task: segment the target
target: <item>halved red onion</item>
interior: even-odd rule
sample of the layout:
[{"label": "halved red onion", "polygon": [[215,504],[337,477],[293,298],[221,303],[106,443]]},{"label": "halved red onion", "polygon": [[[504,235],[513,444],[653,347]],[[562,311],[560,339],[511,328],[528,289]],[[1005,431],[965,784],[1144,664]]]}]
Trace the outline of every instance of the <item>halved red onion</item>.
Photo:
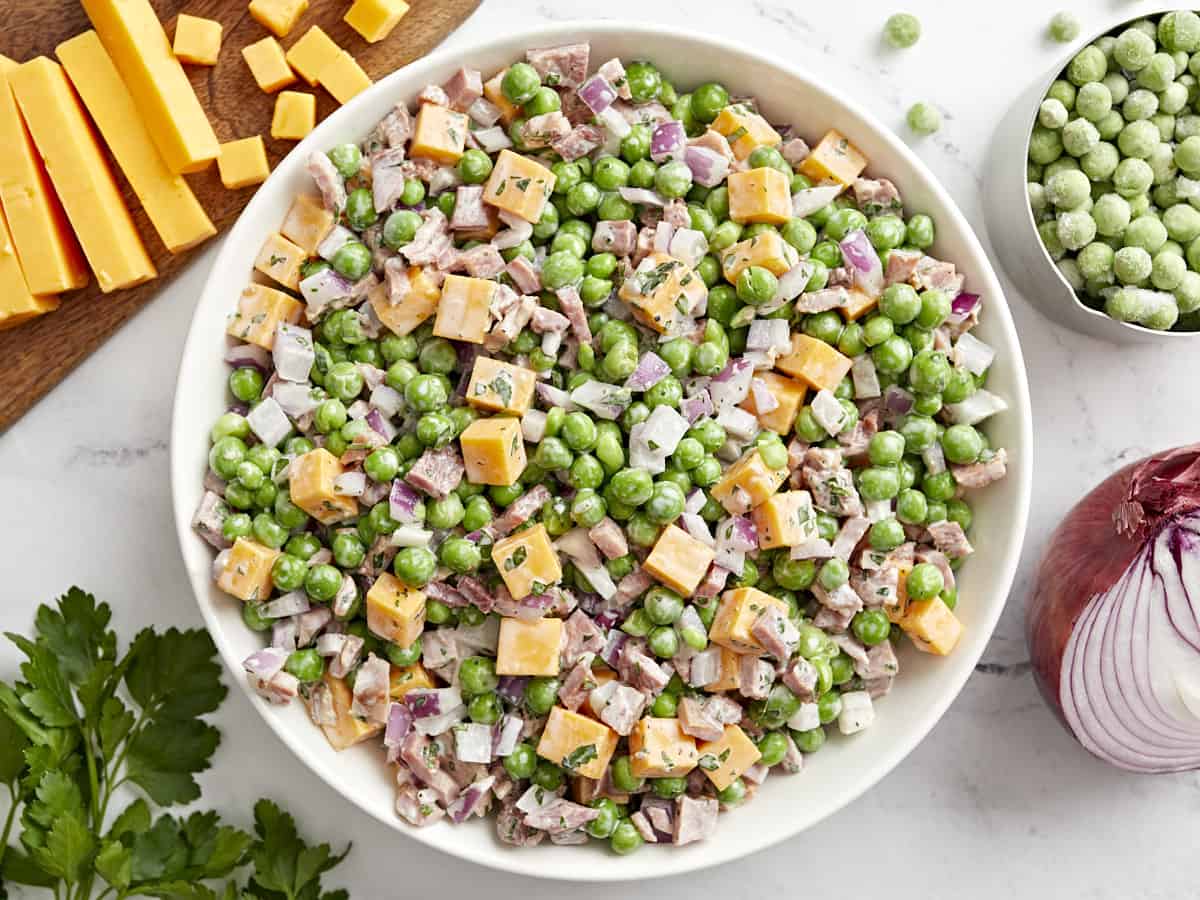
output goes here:
[{"label": "halved red onion", "polygon": [[694,182],[704,187],[714,187],[722,183],[728,175],[730,163],[729,159],[722,154],[710,148],[696,145],[690,145],[685,149],[684,160],[692,173]]},{"label": "halved red onion", "polygon": [[1036,679],[1042,694],[1074,736],[1094,755],[1117,766],[1136,772],[1163,773],[1200,768],[1200,445],[1191,445],[1148,457],[1113,474],[1076,505],[1056,530],[1039,568],[1036,585],[1026,610],[1026,634]]},{"label": "halved red onion", "polygon": [[646,391],[670,374],[671,370],[667,363],[652,351],[647,351],[641,357],[633,373],[629,376],[624,385],[628,389],[635,391]]},{"label": "halved red onion", "polygon": [[793,216],[803,218],[831,203],[842,192],[843,186],[836,185],[822,185],[798,191],[792,195],[792,210]]},{"label": "halved red onion", "polygon": [[577,93],[578,97],[594,114],[598,115],[608,109],[617,98],[617,91],[609,81],[601,75],[597,74],[590,78],[579,87]]},{"label": "halved red onion", "polygon": [[655,191],[648,189],[623,186],[617,189],[621,197],[630,203],[660,207],[665,206],[667,200]]},{"label": "halved red onion", "polygon": [[884,287],[884,273],[880,259],[864,230],[858,229],[846,235],[840,243],[843,256],[852,266],[854,285],[869,297],[878,297]]},{"label": "halved red onion", "polygon": [[669,120],[658,125],[652,133],[650,150],[652,160],[657,163],[661,163],[669,159],[678,157],[683,153],[686,146],[687,136],[683,123],[675,120]]},{"label": "halved red onion", "polygon": [[253,367],[259,369],[264,375],[270,373],[273,363],[271,355],[264,349],[256,345],[245,343],[239,343],[228,346],[224,358],[226,362],[235,367]]}]

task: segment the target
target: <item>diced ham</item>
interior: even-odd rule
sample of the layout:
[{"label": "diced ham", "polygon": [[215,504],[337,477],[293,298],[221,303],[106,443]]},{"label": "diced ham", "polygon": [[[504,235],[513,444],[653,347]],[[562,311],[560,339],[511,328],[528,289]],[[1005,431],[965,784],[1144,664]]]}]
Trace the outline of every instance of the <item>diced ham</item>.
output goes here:
[{"label": "diced ham", "polygon": [[806,457],[806,465],[803,471],[805,481],[812,493],[814,505],[820,510],[842,517],[863,515],[863,507],[850,470],[845,468],[824,469],[810,467],[809,463],[813,457],[814,451],[810,449]]},{"label": "diced ham", "polygon": [[849,294],[845,287],[837,286],[816,291],[806,292],[800,295],[795,302],[795,308],[797,312],[808,313],[816,313],[825,311],[845,305],[849,302]]},{"label": "diced ham", "polygon": [[854,281],[853,271],[846,266],[839,266],[830,270],[827,280],[827,288],[848,288],[852,286]]},{"label": "diced ham", "polygon": [[628,256],[634,252],[637,236],[637,229],[633,222],[629,220],[610,221],[604,220],[596,224],[592,240],[592,249],[596,252],[610,252],[619,257]]},{"label": "diced ham", "polygon": [[646,814],[639,810],[630,816],[630,820],[644,840],[648,843],[657,843],[658,839],[655,830]]},{"label": "diced ham", "polygon": [[713,563],[695,592],[696,597],[708,598],[715,597],[722,592],[731,570]]},{"label": "diced ham", "polygon": [[505,270],[505,263],[499,251],[493,246],[489,244],[481,244],[460,253],[460,260],[471,277],[490,279],[495,277]]},{"label": "diced ham", "polygon": [[458,783],[446,770],[442,769],[436,747],[431,740],[414,729],[405,736],[401,745],[400,755],[418,781],[435,791],[442,805],[448,805],[461,793]]},{"label": "diced ham", "polygon": [[600,714],[600,719],[622,737],[629,735],[640,718],[647,702],[646,694],[626,684],[618,684]]},{"label": "diced ham", "polygon": [[219,550],[229,548],[232,544],[223,535],[222,528],[228,509],[221,497],[211,491],[206,491],[192,519],[191,525],[200,535],[209,544]]},{"label": "diced ham", "polygon": [[622,650],[618,668],[623,681],[639,689],[644,690],[656,695],[662,691],[670,680],[670,674],[657,662],[645,654],[638,642],[628,641]]},{"label": "diced ham", "polygon": [[584,654],[574,665],[563,682],[558,692],[558,697],[562,705],[572,711],[577,711],[597,684],[591,670],[592,654]]},{"label": "diced ham", "polygon": [[794,167],[797,166],[810,155],[810,149],[807,143],[801,138],[793,138],[784,142],[779,149],[785,160]]},{"label": "diced ham", "polygon": [[386,724],[389,702],[389,676],[390,668],[387,660],[377,657],[372,653],[358,668],[354,682],[351,710],[352,714],[365,720],[379,724]]},{"label": "diced ham", "polygon": [[836,633],[845,632],[849,626],[854,614],[849,611],[839,611],[822,606],[817,612],[813,619],[813,625],[826,631]]},{"label": "diced ham", "polygon": [[590,344],[592,340],[587,314],[577,289],[572,284],[560,289],[556,292],[562,311],[567,317],[570,323],[572,332],[580,344]]},{"label": "diced ham", "polygon": [[374,209],[378,212],[383,212],[391,209],[398,203],[406,186],[405,163],[405,152],[402,147],[380,151],[370,156],[370,165]]},{"label": "diced ham", "polygon": [[592,541],[603,555],[610,560],[619,558],[628,554],[629,550],[627,541],[623,529],[613,520],[607,516],[596,525],[591,528],[588,533]]},{"label": "diced ham", "polygon": [[477,70],[462,67],[444,84],[443,89],[449,106],[459,112],[465,112],[482,96],[483,88],[481,73]]},{"label": "diced ham", "polygon": [[639,566],[621,579],[617,586],[618,590],[613,599],[619,606],[624,607],[630,604],[644,593],[655,583],[653,577]]},{"label": "diced ham", "polygon": [[435,263],[443,252],[452,245],[448,230],[448,222],[444,214],[438,207],[430,207],[422,213],[423,223],[417,230],[412,240],[402,248],[401,252],[410,264],[423,265]]},{"label": "diced ham", "polygon": [[652,101],[635,105],[618,101],[612,105],[630,125],[640,124],[648,126],[653,131],[655,127],[673,118],[671,114],[660,101]]},{"label": "diced ham", "polygon": [[576,830],[599,816],[601,811],[562,798],[558,798],[526,814],[524,824],[529,827],[546,831],[552,834],[559,834]]},{"label": "diced ham", "polygon": [[346,635],[341,647],[337,654],[330,659],[329,666],[330,675],[336,678],[345,678],[354,667],[365,644],[364,638],[354,635]]},{"label": "diced ham", "polygon": [[860,177],[855,180],[853,187],[856,204],[860,210],[869,216],[873,216],[885,212],[894,211],[901,208],[901,201],[899,193],[894,184],[887,179],[869,179]]},{"label": "diced ham", "polygon": [[927,529],[935,547],[952,559],[964,558],[973,552],[973,548],[959,523],[947,520],[928,524]]},{"label": "diced ham", "polygon": [[542,78],[543,83],[553,88],[579,88],[587,78],[589,65],[590,44],[584,42],[548,48],[532,49],[527,51],[526,58]]},{"label": "diced ham", "polygon": [[776,606],[771,605],[760,614],[752,626],[751,633],[768,653],[781,661],[789,659],[799,643],[799,632],[794,624],[788,619],[787,615]]},{"label": "diced ham", "polygon": [[484,187],[480,185],[461,185],[456,188],[456,197],[454,210],[449,227],[453,230],[465,230],[485,228],[489,225],[487,211],[483,203],[483,195]]},{"label": "diced ham", "polygon": [[689,141],[689,145],[706,148],[718,153],[731,162],[734,160],[734,154],[726,137],[713,129],[709,128],[701,135]]},{"label": "diced ham", "polygon": [[497,815],[496,825],[497,835],[502,842],[511,845],[521,847],[535,846],[543,840],[546,832],[527,827],[523,821],[523,814],[515,807],[515,803],[511,799],[502,804]]},{"label": "diced ham", "polygon": [[492,523],[491,529],[496,538],[503,537],[535,515],[551,497],[550,491],[544,485],[539,483],[512,502],[506,509],[504,513]]},{"label": "diced ham", "polygon": [[690,228],[691,224],[691,216],[686,203],[682,198],[676,198],[667,203],[663,210],[663,221],[677,229]]},{"label": "diced ham", "polygon": [[460,576],[457,583],[458,589],[467,600],[483,612],[491,612],[495,603],[495,595],[486,588],[483,583],[470,576]]},{"label": "diced ham", "polygon": [[326,153],[314,150],[309,156],[306,162],[306,168],[322,196],[324,207],[339,216],[346,204],[347,196],[343,180]]},{"label": "diced ham", "polygon": [[782,681],[795,695],[803,701],[809,701],[815,699],[818,673],[814,665],[808,660],[802,657],[798,657],[790,662],[783,675]]},{"label": "diced ham", "polygon": [[912,277],[923,255],[920,251],[908,251],[900,249],[895,249],[889,252],[885,275],[886,286],[897,283],[908,283]]},{"label": "diced ham", "polygon": [[[509,275],[518,291],[524,294],[537,294],[541,289],[540,274],[528,259],[520,255],[516,255],[507,264],[505,270]],[[538,315],[538,310],[534,310],[533,318],[536,323]],[[567,324],[564,318],[564,329]],[[549,309],[544,312],[554,312]]]},{"label": "diced ham", "polygon": [[894,678],[898,671],[899,665],[891,640],[886,640],[867,649],[863,660],[855,659],[855,671],[858,676],[868,681],[883,678]]},{"label": "diced ham", "polygon": [[712,741],[720,739],[724,732],[723,725],[709,713],[704,703],[699,697],[683,696],[678,703],[677,714],[680,728],[683,732],[703,741]]},{"label": "diced ham", "polygon": [[531,318],[530,327],[536,333],[540,334],[555,333],[560,334],[566,331],[569,326],[567,318],[557,311],[540,306],[535,309]]},{"label": "diced ham", "polygon": [[528,118],[522,126],[520,134],[522,143],[530,149],[535,149],[549,146],[566,138],[573,131],[570,123],[560,110]]},{"label": "diced ham", "polygon": [[518,296],[508,286],[501,285],[497,292],[497,297],[512,298],[513,302],[495,324],[485,339],[485,346],[490,350],[499,350],[515,339],[528,323],[537,304],[536,298],[528,296]]},{"label": "diced ham", "polygon": [[443,499],[459,485],[465,472],[463,461],[456,447],[449,445],[438,450],[427,449],[411,468],[405,479],[409,484],[436,499]]},{"label": "diced ham", "polygon": [[413,127],[412,118],[406,104],[400,103],[378,124],[377,130],[383,143],[389,148],[396,148],[403,149],[412,135]]},{"label": "diced ham", "polygon": [[617,91],[620,98],[626,100],[630,100],[632,96],[625,68],[621,60],[615,57],[603,63],[596,72],[608,81]]},{"label": "diced ham", "polygon": [[561,109],[573,126],[580,126],[589,123],[594,119],[594,115],[590,108],[579,96],[577,91],[573,87],[560,91]]},{"label": "diced ham", "polygon": [[955,464],[950,467],[956,483],[963,488],[974,489],[981,488],[1005,477],[1006,473],[1007,454],[1005,449],[1001,448],[988,460],[966,465],[959,465]]},{"label": "diced ham", "polygon": [[797,774],[803,770],[803,755],[795,743],[790,733],[784,732],[784,736],[786,743],[785,757],[774,767],[774,771],[780,771],[786,774]]},{"label": "diced ham", "polygon": [[828,609],[853,615],[862,609],[863,601],[855,591],[848,584],[844,584],[835,590],[829,591],[818,582],[811,587],[812,592],[820,604]]},{"label": "diced ham", "polygon": [[855,548],[871,527],[871,521],[864,516],[856,516],[846,519],[842,524],[840,530],[832,545],[833,552],[836,557],[848,561]]},{"label": "diced ham", "polygon": [[749,655],[740,657],[739,663],[740,681],[739,690],[742,695],[750,699],[765,699],[768,695],[774,679],[774,668],[769,662]]},{"label": "diced ham", "polygon": [[601,652],[604,648],[606,642],[603,634],[589,615],[577,608],[563,623],[564,642],[562,655],[566,666],[572,665],[583,656],[590,657]]},{"label": "diced ham", "polygon": [[419,104],[430,104],[444,107],[449,106],[449,99],[446,91],[439,85],[428,84],[418,93],[417,100]]},{"label": "diced ham", "polygon": [[677,798],[672,841],[674,845],[684,845],[704,840],[715,834],[719,810],[718,800],[712,797],[693,797],[684,795]]},{"label": "diced ham", "polygon": [[438,803],[438,793],[430,788],[420,789],[411,783],[398,787],[395,804],[396,812],[409,823],[417,827],[425,827],[445,817],[446,812]]},{"label": "diced ham", "polygon": [[943,291],[953,298],[961,292],[964,281],[964,276],[958,273],[953,263],[938,260],[925,254],[917,263],[910,279],[914,287],[920,290],[929,289],[935,289]]},{"label": "diced ham", "polygon": [[299,682],[298,678],[285,671],[280,670],[272,675],[269,679],[259,678],[252,675],[248,675],[249,682],[258,695],[274,704],[285,705],[291,702],[299,693]]}]

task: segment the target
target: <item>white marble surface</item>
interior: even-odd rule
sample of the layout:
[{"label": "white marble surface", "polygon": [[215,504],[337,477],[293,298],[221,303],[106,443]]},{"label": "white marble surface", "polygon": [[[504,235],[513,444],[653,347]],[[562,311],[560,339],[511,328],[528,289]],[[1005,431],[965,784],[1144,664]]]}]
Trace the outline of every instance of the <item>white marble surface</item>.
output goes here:
[{"label": "white marble surface", "polygon": [[[1126,460],[1195,438],[1197,354],[1110,347],[1055,329],[1011,291],[1008,296],[1021,332],[1033,395],[1037,468],[1028,543],[1008,609],[979,670],[939,726],[913,754],[869,794],[806,835],[697,881],[679,877],[632,890],[671,900],[714,889],[729,897],[844,894],[897,896],[1169,898],[1195,895],[1196,822],[1200,812],[1200,776],[1132,777],[1104,767],[1075,746],[1042,704],[1027,670],[1021,610],[1040,551],[1053,525],[1080,494]],[[170,517],[166,447],[175,372],[193,303],[214,256],[212,247],[184,276],[0,440],[0,494],[8,500],[1,527],[4,583],[0,630],[27,629],[34,604],[78,583],[112,604],[124,635],[148,621],[160,625],[200,626],[180,562]],[[916,49],[898,54],[879,47],[878,30],[893,4],[859,0],[820,4],[798,0],[604,0],[488,0],[451,41],[464,44],[504,30],[587,16],[683,23],[778,53],[816,72],[900,129],[907,104],[925,98],[942,108],[946,122],[937,137],[913,144],[982,232],[980,169],[990,131],[1025,78],[1048,68],[1058,51],[1042,35],[1051,9],[1037,0],[1008,0],[1001,9],[991,4],[915,0],[907,5],[922,18],[926,32]],[[236,690],[217,718],[225,737],[214,768],[204,779],[206,802],[244,816],[253,798],[265,794],[286,800],[309,832],[356,844],[340,878],[354,897],[464,895],[483,886],[496,899],[557,896],[563,888],[453,863],[375,823],[314,778],[284,749]],[[1144,4],[1066,0],[1089,26]],[[15,675],[16,653],[0,644],[0,675]],[[611,888],[579,885],[569,888],[577,898],[610,896]]]}]

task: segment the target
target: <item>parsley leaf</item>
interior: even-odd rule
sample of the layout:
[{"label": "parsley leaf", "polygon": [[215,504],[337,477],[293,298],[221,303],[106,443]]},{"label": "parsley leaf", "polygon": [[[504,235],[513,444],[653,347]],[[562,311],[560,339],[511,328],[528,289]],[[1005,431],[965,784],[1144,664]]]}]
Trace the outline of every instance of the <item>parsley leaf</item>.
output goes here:
[{"label": "parsley leaf", "polygon": [[78,684],[85,680],[96,664],[103,660],[116,660],[116,634],[107,627],[111,618],[111,611],[107,604],[97,605],[94,596],[72,587],[59,601],[58,611],[46,605],[39,606],[35,621],[38,638],[57,659],[63,674],[73,683]]},{"label": "parsley leaf", "polygon": [[10,784],[15,781],[24,769],[25,765],[24,751],[29,745],[29,739],[16,723],[0,708],[0,782]]},{"label": "parsley leaf", "polygon": [[199,720],[184,720],[173,722],[153,722],[135,733],[129,744],[126,764],[128,778],[143,788],[156,803],[163,805],[191,802],[200,796],[200,788],[192,775],[209,768],[210,760],[219,742],[219,733],[215,728]]},{"label": "parsley leaf", "polygon": [[208,632],[198,630],[180,631],[173,628],[161,634],[146,630],[139,634],[131,651],[132,659],[125,681],[131,695],[148,714],[155,719],[186,720],[215,711],[226,696],[227,690],[220,680],[220,667],[215,658],[216,649]]},{"label": "parsley leaf", "polygon": [[341,862],[349,851],[349,847],[340,855],[335,855],[328,844],[309,846],[299,837],[293,818],[270,800],[260,800],[255,806],[255,833],[259,837],[251,852],[255,873],[249,885],[251,896],[265,897],[264,891],[273,891],[290,900],[332,900],[336,897],[345,895],[341,891],[322,895],[320,891],[320,876]]}]

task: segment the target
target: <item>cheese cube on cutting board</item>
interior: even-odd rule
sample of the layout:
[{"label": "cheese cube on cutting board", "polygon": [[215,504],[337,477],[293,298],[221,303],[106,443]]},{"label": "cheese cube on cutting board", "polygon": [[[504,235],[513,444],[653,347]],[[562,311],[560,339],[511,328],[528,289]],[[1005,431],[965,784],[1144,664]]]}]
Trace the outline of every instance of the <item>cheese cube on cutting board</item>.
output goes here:
[{"label": "cheese cube on cutting board", "polygon": [[215,66],[218,60],[222,35],[222,24],[214,20],[183,14],[177,16],[173,47],[174,55],[182,62],[196,65]]},{"label": "cheese cube on cutting board", "polygon": [[792,347],[788,354],[777,359],[776,368],[802,381],[815,390],[835,390],[849,372],[853,364],[852,360],[827,343],[804,334],[797,333],[792,336]]},{"label": "cheese cube on cutting board", "polygon": [[297,81],[296,75],[288,64],[281,46],[274,37],[269,36],[242,48],[242,54],[257,84],[264,92],[273,93]]},{"label": "cheese cube on cutting board", "polygon": [[532,401],[537,376],[532,370],[480,355],[475,361],[467,391],[467,401],[472,407],[495,412],[501,412],[519,416],[527,412]]},{"label": "cheese cube on cutting board", "polygon": [[424,592],[406,586],[390,573],[384,572],[373,584],[366,596],[366,609],[368,628],[374,634],[385,640],[393,642],[403,647],[409,647],[421,634],[425,625],[426,599]]},{"label": "cheese cube on cutting board", "polygon": [[771,371],[758,371],[753,376],[761,380],[775,399],[777,405],[768,412],[759,412],[753,390],[739,406],[757,417],[761,426],[786,437],[792,430],[796,417],[804,402],[807,390],[807,386],[800,382]]},{"label": "cheese cube on cutting board", "polygon": [[304,250],[278,233],[269,236],[260,250],[254,264],[255,269],[294,291],[299,289],[300,269],[307,257]]},{"label": "cheese cube on cutting board", "polygon": [[304,250],[307,255],[315,255],[318,246],[328,234],[334,223],[334,216],[315,195],[302,193],[296,196],[280,228],[280,234]]},{"label": "cheese cube on cutting board", "polygon": [[731,104],[722,109],[710,127],[727,138],[736,158],[740,160],[745,159],[756,148],[762,146],[777,146],[782,142],[782,138],[764,118],[742,104]]},{"label": "cheese cube on cutting board", "polygon": [[909,636],[919,650],[936,655],[948,655],[953,649],[961,636],[963,629],[962,624],[939,596],[931,599],[914,601],[908,604],[906,613],[900,621],[900,626]]},{"label": "cheese cube on cutting board", "polygon": [[570,773],[584,777],[598,779],[603,776],[618,744],[618,735],[603,723],[555,705],[551,710],[537,748],[538,755],[567,769]]},{"label": "cheese cube on cutting board", "polygon": [[750,170],[731,173],[728,177],[729,218],[740,224],[761,223],[780,225],[786,223],[792,216],[792,206],[789,178],[778,170],[767,166]]},{"label": "cheese cube on cutting board", "polygon": [[420,662],[404,667],[391,666],[390,670],[389,683],[389,697],[394,700],[398,700],[404,697],[409,691],[435,689],[436,685],[432,677]]},{"label": "cheese cube on cutting board", "polygon": [[786,616],[789,611],[785,602],[753,587],[744,587],[725,591],[721,598],[718,610],[709,632],[709,638],[713,642],[740,654],[760,656],[766,652],[751,632],[758,617],[770,607],[775,607]]},{"label": "cheese cube on cutting board", "polygon": [[355,0],[343,19],[348,24],[366,40],[372,43],[385,39],[404,15],[409,11],[409,5],[403,0]]},{"label": "cheese cube on cutting board", "polygon": [[711,495],[733,514],[740,514],[765,502],[787,478],[788,471],[786,466],[772,470],[763,461],[757,449],[745,454],[727,470],[723,476],[710,490]]},{"label": "cheese cube on cutting board", "polygon": [[854,145],[837,130],[832,129],[822,137],[818,144],[799,166],[799,171],[816,182],[831,180],[844,185],[851,185],[865,168],[868,160]]},{"label": "cheese cube on cutting board", "polygon": [[645,257],[639,264],[634,274],[623,281],[618,296],[632,306],[634,314],[642,323],[660,333],[666,333],[674,321],[697,304],[708,293],[703,281],[687,264],[664,253],[654,252]]},{"label": "cheese cube on cutting board", "polygon": [[222,570],[217,579],[217,587],[243,601],[264,601],[270,596],[273,586],[271,569],[281,552],[246,538],[238,538],[229,550]]},{"label": "cheese cube on cutting board", "polygon": [[474,420],[459,437],[468,483],[504,486],[515,484],[527,465],[527,458],[519,419],[508,417],[494,417]]},{"label": "cheese cube on cutting board", "polygon": [[335,724],[321,726],[324,733],[331,746],[337,751],[341,751],[378,734],[384,729],[384,724],[369,722],[350,713],[353,702],[353,691],[344,679],[333,677],[327,670],[321,678],[329,691],[336,720]]},{"label": "cheese cube on cutting board", "polygon": [[752,511],[751,515],[756,527],[760,549],[771,549],[796,546],[818,536],[815,514],[809,491],[795,490],[775,494]]},{"label": "cheese cube on cutting board", "polygon": [[269,174],[270,169],[261,135],[254,136],[221,144],[218,165],[221,182],[226,189],[237,189],[261,183]]},{"label": "cheese cube on cutting board", "polygon": [[[504,149],[500,154],[483,192],[484,202],[513,214],[534,224],[541,218],[546,202],[554,188],[556,177],[549,169],[533,160]],[[428,109],[442,109],[425,104],[420,112],[423,116]]]},{"label": "cheese cube on cutting board", "polygon": [[505,68],[483,84],[484,97],[500,109],[502,122],[507,125],[516,119],[520,114],[520,108],[507,99],[502,90],[502,80],[509,69]]},{"label": "cheese cube on cutting board", "polygon": [[286,61],[296,73],[300,75],[310,86],[317,86],[319,82],[319,74],[323,68],[333,62],[342,51],[340,47],[318,26],[313,25],[286,52]]},{"label": "cheese cube on cutting board", "polygon": [[277,97],[273,113],[271,128],[271,135],[273,139],[300,141],[315,128],[316,108],[316,99],[312,94],[290,91],[282,91]]},{"label": "cheese cube on cutting board", "polygon": [[722,737],[714,741],[698,743],[697,750],[699,755],[698,764],[713,785],[718,790],[723,790],[759,761],[761,753],[757,747],[739,726],[734,724],[726,724]]},{"label": "cheese cube on cutting board", "polygon": [[685,597],[691,596],[705,575],[715,556],[713,548],[692,536],[682,529],[672,524],[665,527],[643,565],[646,571],[663,584]]},{"label": "cheese cube on cutting board", "polygon": [[413,265],[407,271],[411,292],[399,303],[391,304],[385,284],[372,291],[369,298],[376,315],[387,328],[398,335],[403,336],[412,332],[437,311],[442,292],[422,268]]},{"label": "cheese cube on cutting board", "polygon": [[547,676],[557,675],[560,670],[560,654],[563,631],[563,620],[554,618],[542,618],[528,621],[514,618],[501,618],[496,667],[497,673],[503,675]]},{"label": "cheese cube on cutting board", "polygon": [[557,554],[543,524],[539,523],[496,542],[491,550],[491,557],[513,598],[519,600],[533,593],[539,593],[562,579],[562,570]]},{"label": "cheese cube on cutting board", "polygon": [[734,691],[740,689],[741,683],[741,655],[725,647],[720,647],[720,659],[721,665],[719,677],[716,681],[704,687],[704,691],[713,692]]},{"label": "cheese cube on cutting board", "polygon": [[230,335],[269,350],[273,349],[276,330],[279,323],[296,324],[300,319],[304,306],[290,295],[264,285],[252,284],[244,288],[239,298],[237,308],[230,318],[226,331]]},{"label": "cheese cube on cutting board", "polygon": [[445,277],[442,288],[434,326],[434,336],[482,344],[490,322],[489,307],[499,284],[494,281],[452,274]]},{"label": "cheese cube on cutting board", "polygon": [[629,737],[630,767],[634,776],[641,778],[675,777],[685,775],[697,766],[699,756],[694,738],[682,731],[677,718],[645,717],[638,721]]},{"label": "cheese cube on cutting board", "polygon": [[749,266],[759,266],[767,269],[777,276],[782,276],[794,265],[796,254],[789,251],[790,245],[786,244],[779,232],[771,230],[732,245],[721,256],[723,275],[729,283],[734,284],[742,271]]},{"label": "cheese cube on cutting board", "polygon": [[259,24],[271,31],[278,37],[284,37],[291,31],[308,7],[308,0],[250,0],[249,13]]},{"label": "cheese cube on cutting board", "polygon": [[336,493],[334,487],[334,480],[344,472],[340,460],[324,448],[317,448],[297,458],[292,462],[289,482],[290,498],[292,502],[321,523],[328,525],[356,516],[358,512],[357,499]]},{"label": "cheese cube on cutting board", "polygon": [[466,115],[442,106],[426,103],[421,106],[416,118],[410,150],[410,155],[415,158],[428,158],[444,164],[455,164],[464,153],[469,121]]},{"label": "cheese cube on cutting board", "polygon": [[319,69],[317,76],[319,83],[341,104],[347,103],[357,95],[371,86],[372,81],[353,56],[343,50],[331,58]]}]

